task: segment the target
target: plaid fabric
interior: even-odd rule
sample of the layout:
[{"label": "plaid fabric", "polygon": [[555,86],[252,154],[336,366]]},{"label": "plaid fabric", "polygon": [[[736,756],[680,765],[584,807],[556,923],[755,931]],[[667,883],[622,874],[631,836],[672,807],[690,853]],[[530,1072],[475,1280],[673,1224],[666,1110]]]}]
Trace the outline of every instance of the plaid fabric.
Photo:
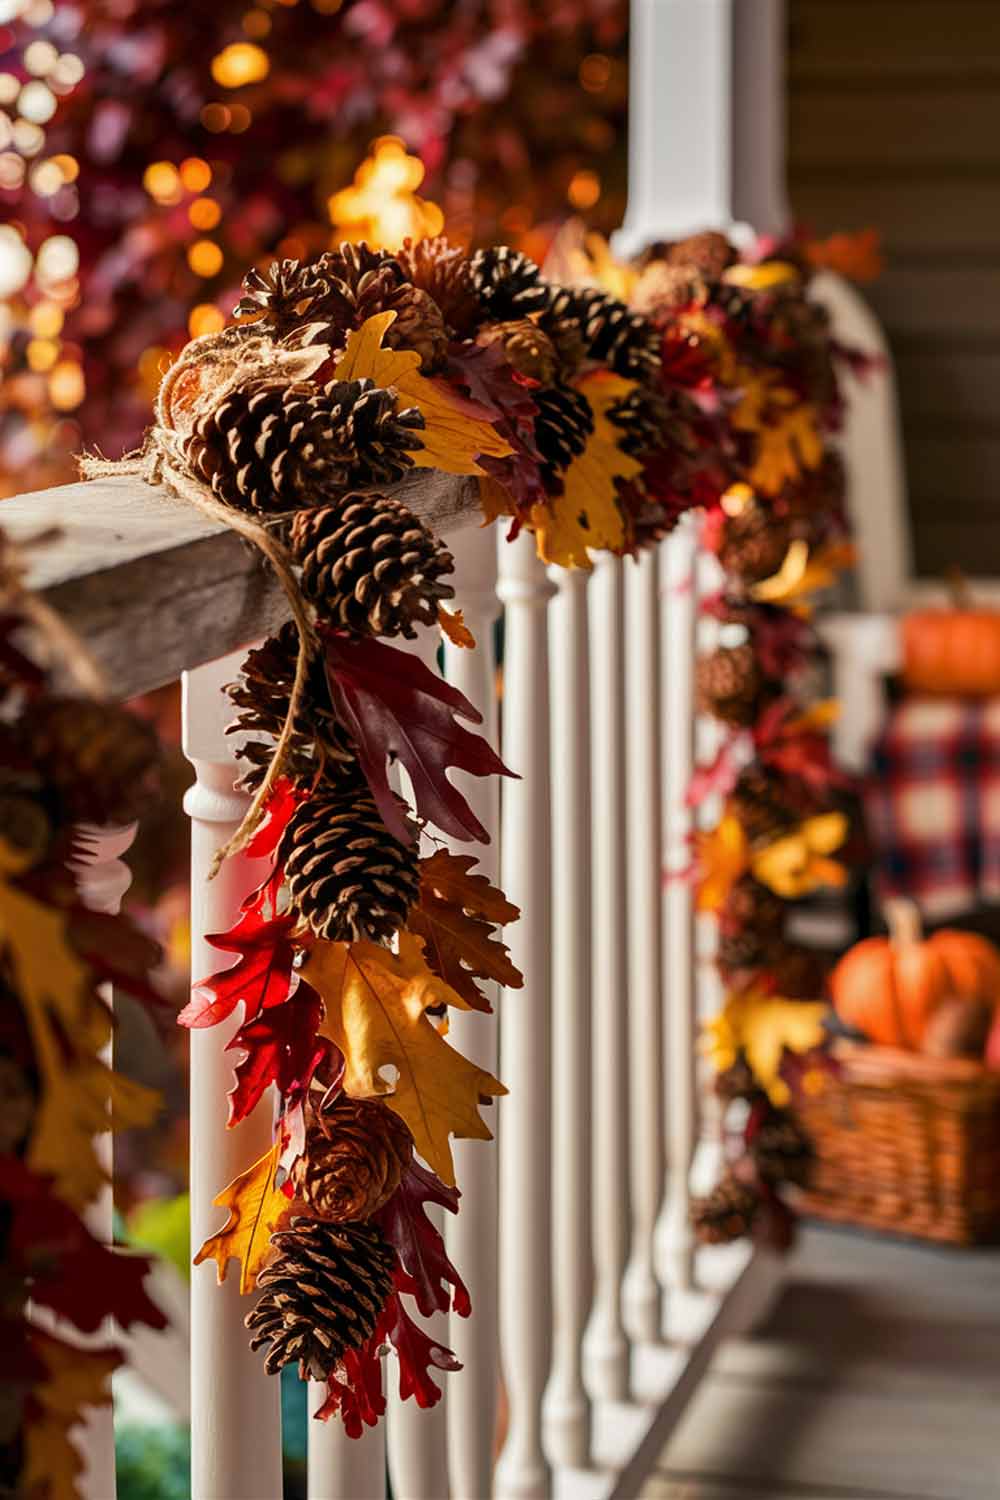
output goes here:
[{"label": "plaid fabric", "polygon": [[1000,902],[1000,700],[973,701],[912,698],[895,709],[873,747],[864,793],[867,818],[875,854],[877,883],[880,896],[910,896],[930,919],[942,919],[982,903]]}]

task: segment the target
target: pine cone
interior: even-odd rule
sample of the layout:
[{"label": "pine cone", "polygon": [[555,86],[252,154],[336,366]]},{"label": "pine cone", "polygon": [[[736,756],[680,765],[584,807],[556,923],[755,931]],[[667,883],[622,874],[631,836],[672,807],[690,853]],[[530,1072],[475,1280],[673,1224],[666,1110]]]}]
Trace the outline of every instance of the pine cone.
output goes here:
[{"label": "pine cone", "polygon": [[[250,651],[241,665],[241,677],[224,690],[240,711],[227,733],[264,733],[272,742],[251,741],[236,752],[238,757],[250,762],[252,769],[244,775],[239,787],[254,791],[264,776],[287,717],[298,658],[298,632],[294,622],[287,622],[271,637]],[[289,768],[297,781],[309,783],[323,762],[333,765],[355,762],[356,752],[352,740],[334,714],[322,661],[316,657],[310,665],[305,697],[294,727]]]},{"label": "pine cone", "polygon": [[375,494],[345,496],[339,505],[298,511],[291,528],[289,548],[302,570],[302,589],[333,625],[359,634],[416,637],[415,624],[431,625],[436,621],[439,601],[453,597],[455,589],[440,578],[454,570],[453,558],[441,542],[398,500]]},{"label": "pine cone", "polygon": [[761,505],[751,502],[734,515],[727,515],[722,531],[721,541],[717,555],[724,570],[745,584],[756,583],[778,572],[786,556],[791,539],[791,528],[788,520]]},{"label": "pine cone", "polygon": [[225,503],[247,511],[278,513],[320,503],[352,486],[397,482],[412,464],[411,452],[424,446],[415,433],[425,425],[422,414],[414,408],[395,413],[396,395],[374,386],[370,380],[336,381],[322,387],[311,381],[282,384],[265,378],[250,380],[230,392],[220,405],[199,419],[183,445],[189,469]]},{"label": "pine cone", "polygon": [[552,287],[546,306],[538,316],[538,325],[547,334],[555,349],[564,375],[570,375],[576,372],[586,359],[588,350],[580,320],[576,292],[570,289]]},{"label": "pine cone", "polygon": [[761,1092],[752,1070],[741,1051],[735,1063],[717,1075],[714,1081],[714,1090],[718,1098],[725,1102],[730,1102],[738,1099],[749,1100],[756,1098]]},{"label": "pine cone", "polygon": [[749,1139],[749,1149],[755,1165],[762,1180],[773,1186],[787,1183],[802,1187],[807,1185],[814,1165],[815,1153],[812,1144],[794,1116],[776,1111],[769,1114]]},{"label": "pine cone", "polygon": [[[442,367],[447,358],[448,334],[440,308],[430,295],[421,289],[405,283],[383,298],[374,311],[395,311],[396,317],[384,334],[383,342],[387,347],[415,351],[420,355],[422,368],[425,374],[433,373]],[[363,313],[362,321],[373,313],[367,310],[366,301],[359,296],[359,311]]]},{"label": "pine cone", "polygon": [[24,1146],[33,1124],[37,1103],[35,1093],[27,1075],[13,1059],[0,1054],[0,1155],[15,1154]]},{"label": "pine cone", "polygon": [[402,924],[418,893],[419,881],[416,843],[404,846],[386,830],[364,777],[358,768],[343,768],[334,778],[323,781],[293,813],[279,847],[278,861],[283,864],[291,901],[316,934],[333,942],[364,939],[387,944]]},{"label": "pine cone", "polygon": [[764,967],[778,961],[785,950],[783,935],[786,904],[765,886],[749,876],[744,876],[734,884],[719,914],[719,943],[717,957],[720,966],[728,970]]},{"label": "pine cone", "polygon": [[325,291],[324,283],[317,277],[314,267],[292,259],[274,260],[262,273],[253,267],[243,281],[243,296],[234,309],[236,318],[254,318],[270,326],[279,339],[299,325],[310,321],[310,313]]},{"label": "pine cone", "polygon": [[624,303],[598,288],[586,288],[576,292],[576,308],[590,356],[605,363],[619,375],[654,381],[660,369],[660,334],[645,316],[631,312]]},{"label": "pine cone", "polygon": [[551,295],[535,262],[521,252],[502,245],[479,250],[473,255],[470,268],[473,287],[490,318],[500,320],[518,318],[545,309]]},{"label": "pine cone", "polygon": [[761,847],[773,841],[788,831],[797,820],[796,812],[789,807],[781,779],[758,766],[749,766],[740,775],[729,799],[729,806],[743,828],[751,847]]},{"label": "pine cone", "polygon": [[690,1211],[692,1225],[697,1239],[704,1244],[722,1244],[732,1242],[745,1236],[750,1231],[759,1206],[759,1198],[753,1189],[728,1172],[707,1196],[692,1199]]},{"label": "pine cone", "polygon": [[723,234],[717,231],[703,231],[673,243],[668,249],[666,257],[669,264],[684,267],[693,267],[708,281],[718,280],[726,268],[736,260],[737,256],[735,249]]},{"label": "pine cone", "polygon": [[161,758],[154,727],[119,705],[85,699],[52,697],[31,705],[25,725],[30,754],[43,779],[54,787],[66,822],[124,825],[136,820],[156,791]]},{"label": "pine cone", "polygon": [[316,1216],[335,1222],[367,1220],[392,1197],[413,1154],[412,1136],[397,1114],[382,1104],[352,1099],[341,1093],[332,1106],[320,1115],[318,1125],[309,1131],[304,1155],[296,1163],[292,1176],[295,1192]]},{"label": "pine cone", "polygon": [[428,294],[438,306],[447,328],[454,337],[462,338],[470,336],[482,321],[483,314],[474,287],[470,260],[464,250],[450,244],[442,235],[415,242],[407,240],[396,256],[405,276],[415,287]]},{"label": "pine cone", "polygon": [[252,1332],[251,1349],[270,1344],[264,1365],[270,1375],[297,1360],[301,1379],[326,1380],[346,1351],[358,1348],[369,1339],[391,1291],[395,1254],[376,1228],[366,1224],[335,1225],[297,1215],[288,1229],[279,1231],[271,1238],[278,1255],[259,1275],[256,1283],[262,1294],[244,1322]]},{"label": "pine cone", "polygon": [[555,346],[545,331],[532,318],[520,318],[494,324],[482,330],[477,337],[477,342],[483,346],[501,345],[507,361],[517,373],[546,386],[553,384],[557,377],[560,362]]},{"label": "pine cone", "polygon": [[666,400],[657,392],[638,386],[612,405],[607,411],[608,419],[622,430],[621,448],[635,457],[652,452],[665,444],[669,435],[670,415]]},{"label": "pine cone", "polygon": [[560,385],[551,388],[534,391],[531,396],[539,410],[535,420],[535,436],[538,449],[543,458],[542,473],[547,482],[557,481],[559,473],[567,468],[574,457],[583,451],[594,428],[593,414],[587,399],[572,387]]},{"label": "pine cone", "polygon": [[757,716],[763,683],[752,644],[746,643],[733,647],[721,647],[709,655],[701,657],[696,663],[696,687],[699,707],[733,727],[749,727]]}]

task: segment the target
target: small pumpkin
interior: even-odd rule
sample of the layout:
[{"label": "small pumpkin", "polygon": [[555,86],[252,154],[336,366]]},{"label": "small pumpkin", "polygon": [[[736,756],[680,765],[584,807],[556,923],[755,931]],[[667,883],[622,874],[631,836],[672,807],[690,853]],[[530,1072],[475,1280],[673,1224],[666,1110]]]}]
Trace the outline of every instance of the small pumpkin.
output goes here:
[{"label": "small pumpkin", "polygon": [[1000,997],[1000,951],[986,939],[974,933],[945,928],[928,938],[923,937],[918,909],[909,901],[891,901],[885,906],[890,936],[865,939],[851,948],[833,971],[830,982],[834,1006],[840,1019],[878,1044],[920,1051],[931,1016],[949,998],[984,1002],[994,1009]]},{"label": "small pumpkin", "polygon": [[909,613],[902,621],[903,682],[908,691],[934,695],[981,698],[1000,695],[1000,610],[972,606],[965,582],[956,575],[952,580],[953,602],[951,606]]}]

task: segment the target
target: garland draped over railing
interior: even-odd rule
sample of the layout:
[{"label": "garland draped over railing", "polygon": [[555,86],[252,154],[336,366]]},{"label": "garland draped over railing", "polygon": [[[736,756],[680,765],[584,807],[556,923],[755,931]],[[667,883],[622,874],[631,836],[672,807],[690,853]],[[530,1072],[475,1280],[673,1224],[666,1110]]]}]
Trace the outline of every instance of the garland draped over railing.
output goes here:
[{"label": "garland draped over railing", "polygon": [[[766,945],[768,912],[835,870],[829,859],[843,838],[822,719],[778,686],[790,674],[805,684],[815,644],[797,601],[843,560],[839,473],[823,444],[840,408],[826,318],[807,296],[808,270],[797,248],[760,246],[742,257],[718,234],[659,247],[635,267],[588,266],[582,285],[552,282],[525,256],[500,247],[468,254],[437,238],[392,254],[344,244],[308,265],[282,260],[248,276],[233,326],[191,342],[168,373],[145,449],[126,465],[232,525],[265,552],[288,594],[293,620],[249,654],[231,693],[252,809],[232,846],[270,861],[270,872],[214,946],[236,960],[195,986],[181,1024],[208,1027],[244,1011],[229,1046],[236,1056],[229,1124],[240,1124],[274,1084],[281,1105],[272,1148],[217,1197],[229,1219],[196,1258],[239,1263],[240,1289],[257,1297],[246,1321],[272,1372],[291,1362],[329,1389],[321,1417],[338,1414],[354,1436],[385,1411],[381,1356],[390,1345],[398,1355],[400,1392],[427,1407],[441,1395],[431,1373],[456,1364],[414,1321],[409,1310],[470,1312],[469,1296],[425,1207],[460,1208],[449,1138],[490,1136],[480,1110],[505,1089],[446,1041],[448,1009],[490,1009],[480,983],[521,984],[498,930],[518,912],[453,844],[488,836],[446,771],[513,775],[474,728],[480,715],[461,694],[392,640],[438,624],[458,646],[475,646],[459,614],[450,613],[452,559],[441,541],[387,488],[420,466],[475,479],[485,518],[533,532],[545,562],[587,568],[596,549],[628,555],[666,535],[684,512],[700,506],[729,581],[712,607],[727,634],[699,675],[703,701],[734,729],[708,779],[728,792],[727,815],[699,850],[700,902],[724,912],[724,961],[734,992],[717,1026],[719,1057],[772,1126],[782,1049],[814,1045],[814,1006],[778,997],[813,994],[799,955]],[[120,817],[88,795],[76,816]],[[102,1074],[102,1096],[126,1122],[121,1095]],[[758,1149],[754,1192],[772,1190]],[[597,284],[610,268],[628,301]],[[18,947],[9,924],[3,944],[16,969]],[[757,758],[736,777],[740,744]],[[81,1203],[97,1182],[74,1185]]]}]

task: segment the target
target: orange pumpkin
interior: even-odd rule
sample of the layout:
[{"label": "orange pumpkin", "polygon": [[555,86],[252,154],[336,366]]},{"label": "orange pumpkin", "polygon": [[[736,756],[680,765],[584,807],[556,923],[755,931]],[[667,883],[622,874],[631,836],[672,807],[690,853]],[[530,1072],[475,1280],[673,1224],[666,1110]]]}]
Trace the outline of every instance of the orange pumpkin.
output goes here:
[{"label": "orange pumpkin", "polygon": [[1000,610],[972,607],[965,602],[967,596],[956,587],[956,598],[962,601],[957,607],[930,609],[909,614],[902,621],[903,680],[907,689],[913,692],[964,697],[990,697],[1000,694]]},{"label": "orange pumpkin", "polygon": [[892,901],[886,907],[890,936],[865,939],[850,949],[831,974],[831,992],[837,1015],[846,1023],[878,1044],[920,1050],[930,1017],[942,1002],[954,998],[982,1001],[994,1007],[1000,999],[1000,951],[980,935],[945,928],[928,938],[923,938],[918,910],[911,902]]}]

